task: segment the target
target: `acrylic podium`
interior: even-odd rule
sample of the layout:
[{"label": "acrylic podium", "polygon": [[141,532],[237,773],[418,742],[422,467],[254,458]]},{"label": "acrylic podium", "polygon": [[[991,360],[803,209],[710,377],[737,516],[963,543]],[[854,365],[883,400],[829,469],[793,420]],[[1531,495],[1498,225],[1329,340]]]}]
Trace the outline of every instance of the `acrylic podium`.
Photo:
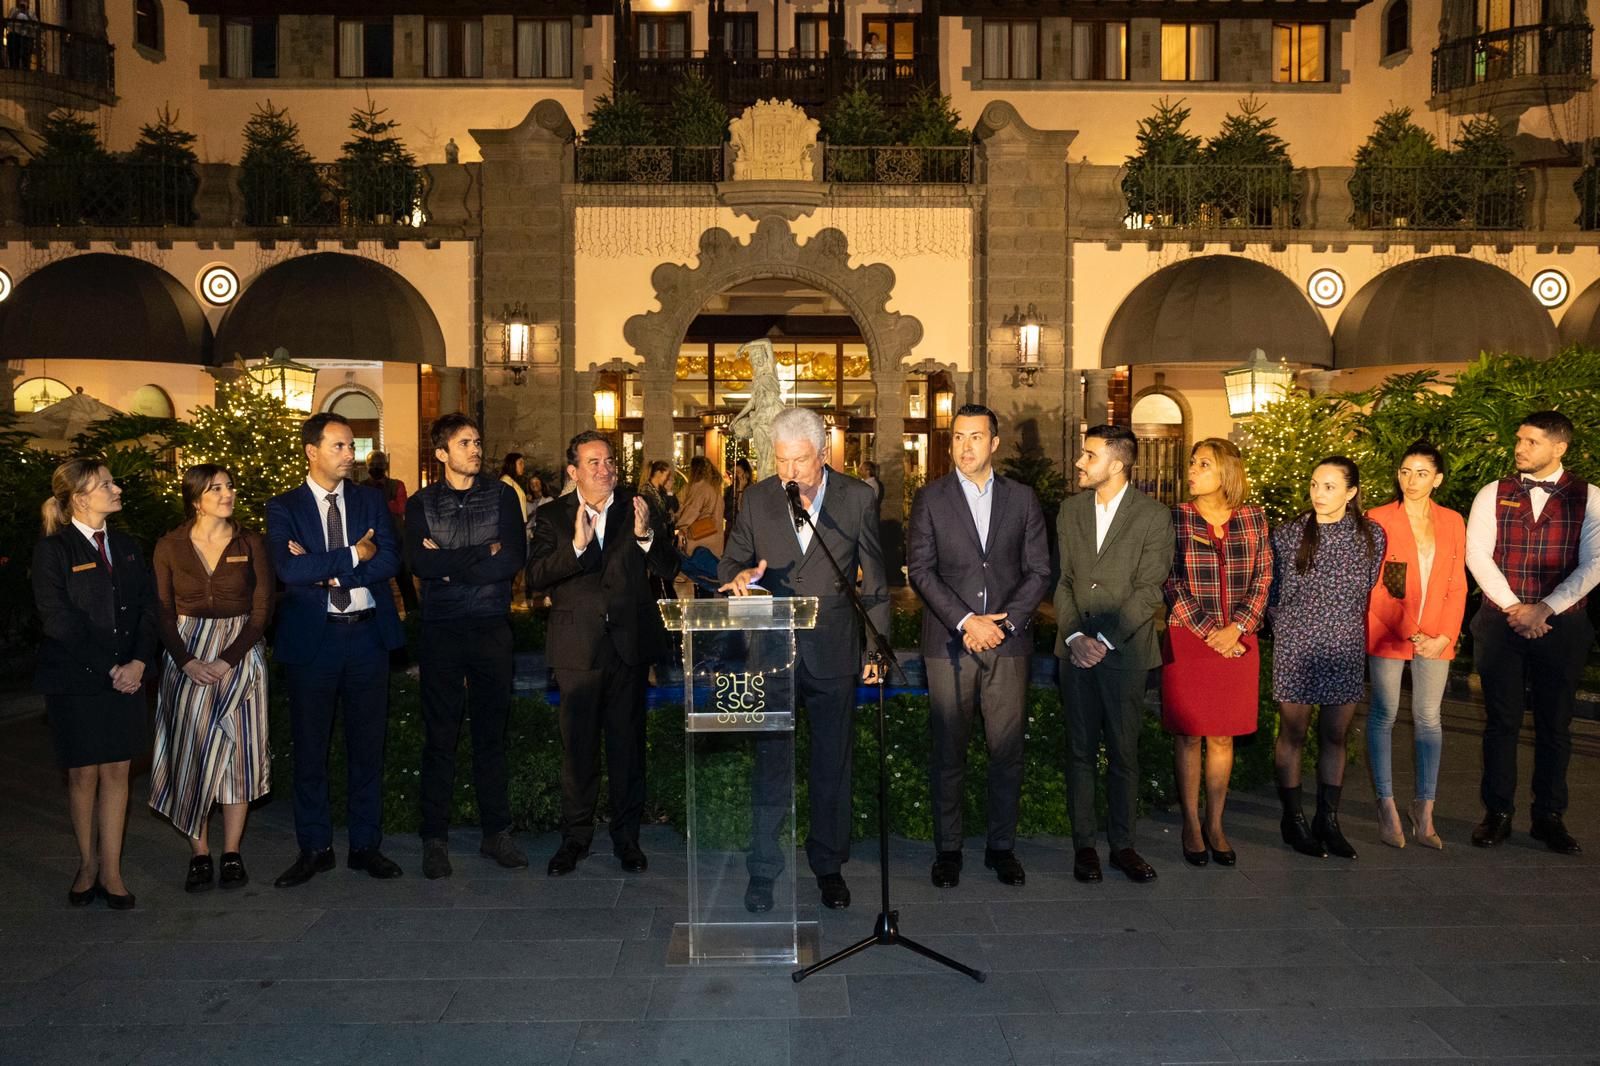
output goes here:
[{"label": "acrylic podium", "polygon": [[[795,840],[795,631],[816,626],[817,599],[762,596],[658,601],[668,630],[682,634],[685,726],[685,801],[687,824],[687,921],[675,924],[668,952],[669,965],[804,964],[816,955],[817,923],[798,921]],[[772,879],[771,909],[750,911],[745,892],[752,874]]]}]

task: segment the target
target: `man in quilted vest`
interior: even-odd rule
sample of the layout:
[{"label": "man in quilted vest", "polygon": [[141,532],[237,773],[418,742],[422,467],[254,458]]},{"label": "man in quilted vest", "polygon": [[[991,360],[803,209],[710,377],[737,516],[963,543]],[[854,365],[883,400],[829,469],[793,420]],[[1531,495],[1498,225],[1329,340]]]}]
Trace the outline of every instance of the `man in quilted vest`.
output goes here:
[{"label": "man in quilted vest", "polygon": [[1558,853],[1577,854],[1582,850],[1562,822],[1568,799],[1566,778],[1571,749],[1570,729],[1575,693],[1595,633],[1585,611],[1586,597],[1600,578],[1600,489],[1573,476],[1561,463],[1575,435],[1572,421],[1558,411],[1527,414],[1517,430],[1514,458],[1517,475],[1484,486],[1476,496],[1468,520],[1466,562],[1483,593],[1482,606],[1470,626],[1486,704],[1481,794],[1486,816],[1471,834],[1474,846],[1493,847],[1508,837],[1516,792],[1518,738],[1526,707],[1533,709],[1535,736],[1530,835]]}]

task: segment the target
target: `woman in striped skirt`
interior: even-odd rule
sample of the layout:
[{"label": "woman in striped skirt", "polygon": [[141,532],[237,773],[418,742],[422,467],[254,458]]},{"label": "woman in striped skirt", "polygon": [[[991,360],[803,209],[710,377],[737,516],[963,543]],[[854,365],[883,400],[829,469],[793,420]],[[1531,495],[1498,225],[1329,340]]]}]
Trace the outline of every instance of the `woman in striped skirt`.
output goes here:
[{"label": "woman in striped skirt", "polygon": [[263,638],[273,605],[274,577],[265,543],[257,533],[243,529],[232,519],[236,497],[231,471],[215,464],[201,464],[187,469],[181,489],[188,521],[159,540],[153,555],[161,637],[167,653],[157,709],[150,805],[190,838],[192,853],[185,884],[186,891],[197,892],[213,887],[213,870],[207,827],[213,803],[222,805],[225,838],[218,883],[226,890],[249,882],[240,851],[248,804],[269,788],[267,680]]}]

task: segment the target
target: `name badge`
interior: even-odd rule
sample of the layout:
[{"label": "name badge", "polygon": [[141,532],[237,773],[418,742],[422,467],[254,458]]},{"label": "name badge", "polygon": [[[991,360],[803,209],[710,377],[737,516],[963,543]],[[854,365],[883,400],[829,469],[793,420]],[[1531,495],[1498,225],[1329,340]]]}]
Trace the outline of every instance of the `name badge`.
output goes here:
[{"label": "name badge", "polygon": [[1191,534],[1191,540],[1201,545],[1210,547],[1212,542],[1208,539],[1197,534]]},{"label": "name badge", "polygon": [[1499,502],[1501,507],[1518,508],[1522,505],[1521,501],[1511,500],[1504,500]]},{"label": "name badge", "polygon": [[89,562],[71,567],[71,571],[75,573],[92,570],[96,569],[98,564],[94,562]]},{"label": "name badge", "polygon": [[234,563],[239,562],[249,562],[249,555],[239,555],[237,556],[229,556],[225,558],[226,562]]}]

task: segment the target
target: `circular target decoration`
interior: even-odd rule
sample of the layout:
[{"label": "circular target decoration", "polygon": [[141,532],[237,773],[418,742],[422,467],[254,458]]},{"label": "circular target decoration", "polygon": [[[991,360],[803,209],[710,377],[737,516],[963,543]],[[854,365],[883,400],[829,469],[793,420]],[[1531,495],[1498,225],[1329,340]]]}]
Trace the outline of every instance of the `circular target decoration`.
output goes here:
[{"label": "circular target decoration", "polygon": [[213,306],[223,306],[234,300],[239,292],[240,284],[238,276],[230,267],[218,265],[206,268],[200,279],[200,290],[204,299]]},{"label": "circular target decoration", "polygon": [[2,302],[10,296],[13,288],[13,281],[9,273],[0,268],[0,302]]},{"label": "circular target decoration", "polygon": [[1312,302],[1321,307],[1333,307],[1343,300],[1345,292],[1345,282],[1338,272],[1330,268],[1321,268],[1312,273],[1307,283],[1307,292]]},{"label": "circular target decoration", "polygon": [[1570,284],[1568,279],[1561,271],[1554,269],[1545,269],[1536,274],[1530,285],[1532,292],[1541,305],[1547,308],[1561,307],[1567,300],[1570,294]]}]

